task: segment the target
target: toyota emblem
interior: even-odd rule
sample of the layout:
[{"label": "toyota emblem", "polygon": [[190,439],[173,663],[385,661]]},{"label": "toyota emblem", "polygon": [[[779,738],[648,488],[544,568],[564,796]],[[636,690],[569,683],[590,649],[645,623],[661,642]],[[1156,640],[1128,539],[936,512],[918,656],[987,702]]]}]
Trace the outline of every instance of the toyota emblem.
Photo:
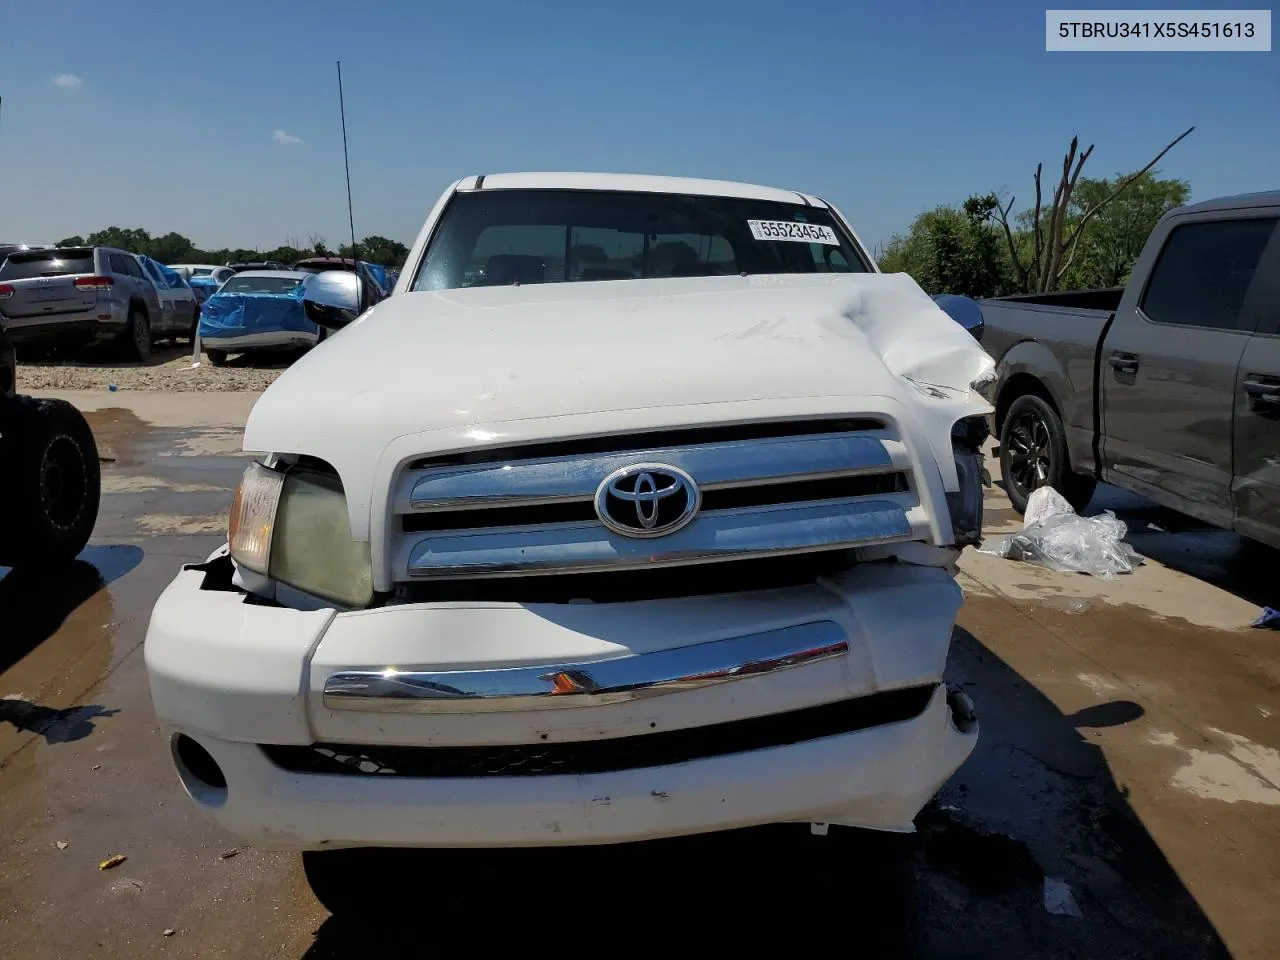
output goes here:
[{"label": "toyota emblem", "polygon": [[612,531],[627,537],[655,537],[671,534],[687,525],[694,517],[700,505],[701,497],[697,485],[689,474],[678,468],[667,464],[645,463],[624,467],[608,475],[597,488],[594,507],[600,520]]}]

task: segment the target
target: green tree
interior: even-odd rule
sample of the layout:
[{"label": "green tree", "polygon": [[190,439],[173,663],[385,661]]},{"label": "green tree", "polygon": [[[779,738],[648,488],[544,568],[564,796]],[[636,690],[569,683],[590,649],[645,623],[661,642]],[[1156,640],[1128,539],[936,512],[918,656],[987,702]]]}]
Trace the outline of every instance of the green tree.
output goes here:
[{"label": "green tree", "polygon": [[1154,227],[1165,213],[1188,202],[1191,195],[1190,184],[1185,180],[1159,178],[1156,170],[1135,175],[1131,173],[1119,174],[1113,179],[1081,179],[1073,195],[1069,213],[1070,220],[1074,221],[1115,191],[1118,184],[1133,176],[1131,185],[1098,213],[1087,224],[1077,245],[1076,255],[1064,278],[1064,287],[1081,289],[1121,286],[1128,280],[1134,264]]},{"label": "green tree", "polygon": [[[408,255],[408,249],[404,244],[376,235],[364,238],[357,245],[358,259],[393,269],[402,267]],[[353,258],[352,248],[348,243],[339,246],[337,255],[344,258]]]},{"label": "green tree", "polygon": [[909,273],[929,294],[952,293],[978,298],[1000,295],[1010,287],[1010,271],[995,228],[988,220],[998,204],[993,195],[975,195],[966,200],[961,208],[942,206],[917,216],[906,235],[894,235],[878,262],[883,271]]},{"label": "green tree", "polygon": [[84,246],[85,242],[84,238],[79,235],[73,235],[57,242],[56,246],[61,247],[77,247]]},{"label": "green tree", "polygon": [[163,236],[153,239],[147,254],[162,263],[173,263],[190,262],[197,251],[193,242],[188,238],[175,232],[171,232]]},{"label": "green tree", "polygon": [[149,233],[143,228],[125,229],[114,226],[90,234],[86,239],[86,244],[92,246],[107,246],[125,250],[132,253],[149,255],[152,239]]},{"label": "green tree", "polygon": [[1049,201],[1044,199],[1043,164],[1037,165],[1033,179],[1035,189],[1034,202],[1030,211],[1015,215],[1015,221],[1030,234],[1030,244],[1016,237],[1008,219],[1017,197],[1011,197],[1007,203],[996,203],[990,217],[1000,224],[1007,242],[1007,252],[1020,289],[1026,292],[1044,293],[1058,290],[1078,260],[1081,242],[1092,222],[1149,171],[1178,143],[1196,129],[1192,126],[1170,142],[1150,161],[1137,172],[1121,178],[1108,190],[1097,194],[1092,204],[1081,205],[1077,196],[1083,168],[1094,150],[1093,144],[1081,151],[1078,137],[1073,137],[1063,158],[1060,176]]},{"label": "green tree", "polygon": [[265,253],[264,259],[273,260],[292,265],[294,263],[313,255],[311,250],[303,249],[289,244],[285,244]]}]

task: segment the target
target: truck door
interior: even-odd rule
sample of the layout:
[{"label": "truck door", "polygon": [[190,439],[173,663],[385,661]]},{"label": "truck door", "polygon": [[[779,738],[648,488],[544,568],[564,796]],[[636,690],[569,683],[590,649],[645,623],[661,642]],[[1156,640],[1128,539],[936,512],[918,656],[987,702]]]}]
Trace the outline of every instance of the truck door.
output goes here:
[{"label": "truck door", "polygon": [[1154,236],[1134,269],[1135,288],[1128,290],[1103,344],[1099,371],[1104,479],[1124,477],[1124,485],[1157,502],[1221,527],[1233,527],[1233,420],[1239,364],[1259,315],[1244,307],[1259,263],[1275,229],[1276,219],[1256,210],[1216,211],[1173,217],[1161,224],[1162,239]]},{"label": "truck door", "polygon": [[1250,337],[1239,366],[1235,399],[1233,500],[1236,513],[1235,528],[1239,533],[1280,548],[1280,231],[1279,227],[1273,235],[1250,292],[1246,309],[1258,313],[1256,332]]}]

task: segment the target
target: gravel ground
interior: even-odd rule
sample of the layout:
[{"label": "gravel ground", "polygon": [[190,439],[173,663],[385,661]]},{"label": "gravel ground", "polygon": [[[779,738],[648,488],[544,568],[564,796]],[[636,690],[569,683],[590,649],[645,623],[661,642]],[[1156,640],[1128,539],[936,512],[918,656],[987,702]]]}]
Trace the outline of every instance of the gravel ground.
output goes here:
[{"label": "gravel ground", "polygon": [[199,366],[193,368],[188,345],[180,344],[172,347],[157,347],[149,364],[125,363],[97,357],[88,350],[74,360],[66,357],[40,358],[19,356],[18,387],[20,391],[116,389],[134,391],[261,391],[270,385],[298,355],[266,355],[233,357],[226,366],[215,367],[203,355]]}]

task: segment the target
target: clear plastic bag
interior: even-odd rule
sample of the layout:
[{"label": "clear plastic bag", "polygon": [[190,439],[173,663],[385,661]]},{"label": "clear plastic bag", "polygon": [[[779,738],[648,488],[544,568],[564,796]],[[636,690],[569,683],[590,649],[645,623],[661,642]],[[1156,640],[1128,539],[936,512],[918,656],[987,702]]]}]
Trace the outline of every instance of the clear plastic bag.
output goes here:
[{"label": "clear plastic bag", "polygon": [[1040,487],[1029,496],[1022,531],[984,544],[978,552],[1008,559],[1031,562],[1064,572],[1084,572],[1103,579],[1112,579],[1118,574],[1126,574],[1142,563],[1142,558],[1123,542],[1128,527],[1109,510],[1096,517],[1080,517],[1053,487]]}]

